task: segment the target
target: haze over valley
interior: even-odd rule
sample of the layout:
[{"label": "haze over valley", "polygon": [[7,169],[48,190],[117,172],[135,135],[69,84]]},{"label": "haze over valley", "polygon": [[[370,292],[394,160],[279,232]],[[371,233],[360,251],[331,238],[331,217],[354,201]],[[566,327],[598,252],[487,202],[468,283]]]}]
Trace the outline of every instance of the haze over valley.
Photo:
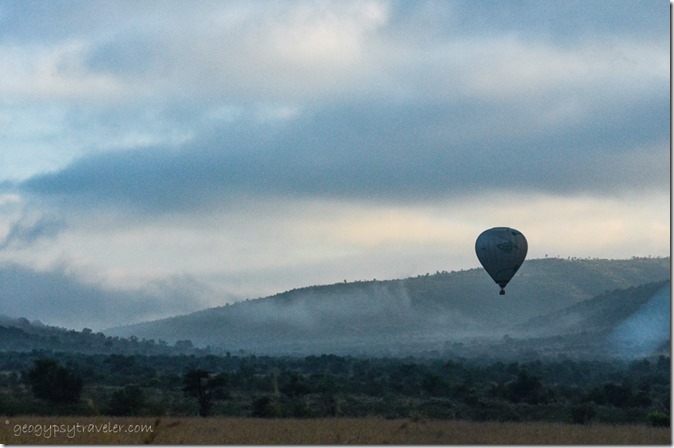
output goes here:
[{"label": "haze over valley", "polygon": [[[399,280],[346,283],[302,288],[260,299],[247,301],[162,320],[106,330],[107,334],[168,340],[189,340],[200,346],[211,346],[264,354],[338,353],[343,354],[412,354],[431,351],[444,352],[452,343],[473,339],[500,339],[506,335],[530,338],[612,330],[622,332],[619,338],[628,339],[629,319],[637,319],[641,311],[660,317],[647,325],[659,336],[645,350],[661,350],[668,339],[669,326],[663,319],[669,315],[669,258],[622,260],[579,260],[539,259],[526,262],[509,287],[505,296],[498,296],[495,286],[481,268],[455,272],[444,272]],[[562,313],[566,325],[554,313]],[[582,309],[581,305],[588,307],[592,313]]]},{"label": "haze over valley", "polygon": [[[247,300],[163,319],[104,329],[105,337],[132,337],[139,340],[223,353],[227,352],[275,355],[304,355],[329,353],[369,356],[445,355],[475,356],[486,353],[506,356],[533,355],[605,356],[632,357],[667,352],[669,345],[670,294],[669,290],[670,258],[636,258],[625,260],[569,259],[546,258],[527,261],[508,288],[505,296],[498,296],[498,288],[481,268],[422,275],[405,279],[355,282],[299,288],[267,297]],[[44,347],[44,340],[32,346],[27,337],[18,347],[25,349]],[[21,327],[16,319],[6,319],[4,327]],[[106,352],[111,348],[95,344],[88,349]],[[50,324],[48,320],[36,324],[38,329]],[[30,323],[24,330],[31,332]]]}]

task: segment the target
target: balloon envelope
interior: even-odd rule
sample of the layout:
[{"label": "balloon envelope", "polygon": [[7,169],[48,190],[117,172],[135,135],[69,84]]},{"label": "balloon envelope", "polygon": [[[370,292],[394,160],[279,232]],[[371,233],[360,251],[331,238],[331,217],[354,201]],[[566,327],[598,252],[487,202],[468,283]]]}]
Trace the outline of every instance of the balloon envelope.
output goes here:
[{"label": "balloon envelope", "polygon": [[500,294],[505,294],[504,288],[516,273],[525,259],[528,248],[527,241],[522,233],[514,229],[507,227],[496,227],[482,232],[478,237],[476,241],[475,248],[477,256],[483,267],[492,278],[501,288]]}]

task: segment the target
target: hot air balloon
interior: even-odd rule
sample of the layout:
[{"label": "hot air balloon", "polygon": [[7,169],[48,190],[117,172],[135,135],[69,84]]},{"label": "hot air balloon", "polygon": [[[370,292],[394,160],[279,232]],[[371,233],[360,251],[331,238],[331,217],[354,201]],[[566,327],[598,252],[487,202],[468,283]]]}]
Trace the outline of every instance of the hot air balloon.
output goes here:
[{"label": "hot air balloon", "polygon": [[501,288],[500,295],[505,295],[505,287],[521,266],[526,256],[528,246],[527,241],[522,233],[512,228],[506,227],[496,227],[484,231],[478,237],[475,244],[475,248],[478,259],[486,271]]}]

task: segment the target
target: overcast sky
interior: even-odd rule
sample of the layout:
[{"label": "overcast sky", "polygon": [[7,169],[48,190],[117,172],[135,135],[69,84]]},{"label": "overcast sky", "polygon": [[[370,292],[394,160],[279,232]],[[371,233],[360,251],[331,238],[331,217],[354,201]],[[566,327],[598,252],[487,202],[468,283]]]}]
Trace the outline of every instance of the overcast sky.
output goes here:
[{"label": "overcast sky", "polygon": [[503,225],[518,228],[529,240],[529,259],[548,256],[618,258],[669,254],[669,2],[663,0],[467,1],[38,1],[0,0],[0,279],[0,312],[65,326],[98,328],[173,314],[310,285],[369,279],[389,279],[478,266],[473,241],[483,229]]}]

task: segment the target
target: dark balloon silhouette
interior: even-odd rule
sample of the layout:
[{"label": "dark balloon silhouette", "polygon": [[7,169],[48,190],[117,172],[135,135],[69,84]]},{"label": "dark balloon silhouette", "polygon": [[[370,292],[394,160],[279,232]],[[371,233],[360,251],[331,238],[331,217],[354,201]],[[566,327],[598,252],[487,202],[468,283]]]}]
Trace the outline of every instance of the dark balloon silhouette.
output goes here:
[{"label": "dark balloon silhouette", "polygon": [[527,240],[522,233],[514,229],[507,227],[495,227],[482,232],[478,237],[475,244],[475,248],[478,259],[486,271],[501,288],[500,292],[501,296],[505,294],[505,287],[516,273],[521,266],[526,256],[528,248]]}]

